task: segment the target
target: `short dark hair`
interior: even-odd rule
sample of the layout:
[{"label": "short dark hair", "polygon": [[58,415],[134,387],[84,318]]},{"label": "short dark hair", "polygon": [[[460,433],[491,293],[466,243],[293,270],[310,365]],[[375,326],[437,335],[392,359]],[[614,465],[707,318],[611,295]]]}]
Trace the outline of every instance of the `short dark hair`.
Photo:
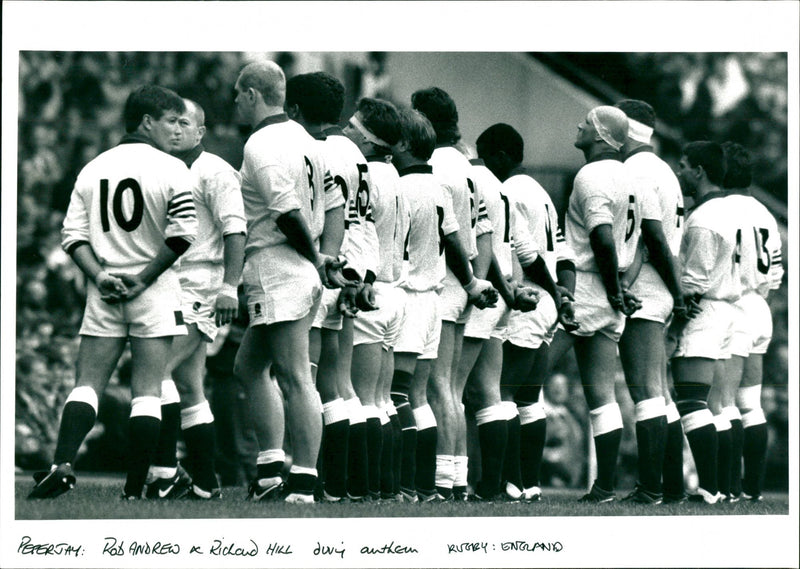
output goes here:
[{"label": "short dark hair", "polygon": [[510,125],[503,123],[497,123],[486,129],[476,140],[476,145],[479,156],[492,155],[503,150],[516,164],[520,164],[523,160],[524,142],[520,134]]},{"label": "short dark hair", "polygon": [[408,144],[410,154],[417,159],[425,161],[429,160],[436,146],[436,133],[430,122],[425,115],[414,109],[402,109],[399,113],[402,139]]},{"label": "short dark hair", "polygon": [[731,141],[727,141],[721,145],[725,154],[726,166],[726,171],[723,183],[723,187],[727,189],[744,189],[749,188],[752,183],[752,162],[751,155],[744,147],[737,143]]},{"label": "short dark hair", "polygon": [[393,147],[401,138],[400,116],[395,105],[388,101],[382,99],[368,98],[363,98],[358,102],[357,110],[360,115],[362,124],[373,134],[384,141]]},{"label": "short dark hair", "polygon": [[617,102],[615,106],[626,114],[629,119],[632,119],[654,129],[656,121],[656,115],[652,106],[645,101],[632,99],[627,99]]},{"label": "short dark hair", "polygon": [[149,115],[158,121],[166,111],[174,111],[180,114],[185,113],[185,104],[182,98],[172,90],[156,85],[145,85],[131,92],[126,101],[123,113],[126,133],[131,133],[137,130],[143,119],[144,115]]},{"label": "short dark hair", "polygon": [[461,136],[458,126],[458,113],[455,103],[448,93],[437,87],[432,87],[420,90],[413,93],[411,99],[412,107],[426,116],[431,123],[437,135],[437,143],[444,144],[455,144],[460,140]]},{"label": "short dark hair", "polygon": [[695,141],[685,145],[683,149],[683,153],[692,167],[702,166],[710,182],[715,185],[722,187],[725,176],[725,155],[721,145],[717,143],[708,141]]},{"label": "short dark hair", "polygon": [[344,103],[344,86],[336,77],[324,72],[314,72],[294,76],[286,82],[286,104],[291,105],[298,105],[305,119],[314,124],[328,123],[335,124],[339,122]]}]

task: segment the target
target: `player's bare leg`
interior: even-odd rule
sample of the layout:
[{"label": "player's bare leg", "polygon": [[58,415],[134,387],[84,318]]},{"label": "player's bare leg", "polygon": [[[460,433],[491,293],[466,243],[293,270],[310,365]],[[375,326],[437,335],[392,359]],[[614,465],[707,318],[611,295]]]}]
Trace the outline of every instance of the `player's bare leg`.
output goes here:
[{"label": "player's bare leg", "polygon": [[744,476],[742,482],[743,497],[755,500],[760,500],[764,481],[766,461],[765,462],[768,439],[768,432],[765,415],[761,403],[761,395],[763,375],[763,354],[752,354],[744,360],[742,380],[736,396],[736,403],[742,415]]},{"label": "player's bare leg", "polygon": [[534,501],[541,499],[540,482],[539,478],[546,435],[546,414],[543,405],[540,401],[540,395],[549,372],[549,345],[544,341],[537,349],[533,350],[534,358],[523,385],[517,389],[514,400],[517,407],[520,421],[520,466],[523,488],[523,499]]},{"label": "player's bare leg", "polygon": [[[604,502],[606,498],[613,499],[617,461],[623,426],[621,413],[615,397],[615,374],[617,345],[615,341],[601,333],[596,333],[592,336],[576,338],[574,347],[584,392],[589,409],[597,463],[597,477],[594,482],[592,490],[584,499]],[[597,500],[592,500],[592,496],[602,498]]]},{"label": "player's bare leg", "polygon": [[[436,453],[438,432],[436,419],[428,399],[430,380],[436,360],[430,359],[418,359],[412,380],[409,398],[416,430],[413,482],[412,486],[421,500],[437,495],[435,491]],[[406,488],[406,481],[405,474],[401,480],[401,485]]]},{"label": "player's bare leg", "polygon": [[708,503],[716,503],[718,498],[717,463],[718,441],[713,415],[708,406],[709,392],[713,383],[716,364],[715,360],[698,357],[678,357],[672,359],[672,368],[675,382],[676,402],[685,434],[689,442],[698,472],[699,484],[698,496]]},{"label": "player's bare leg", "polygon": [[415,480],[416,472],[416,456],[417,428],[412,409],[412,398],[417,399],[421,396],[426,402],[427,375],[423,384],[422,393],[412,392],[415,386],[416,367],[424,368],[424,373],[428,373],[431,365],[418,360],[418,354],[406,352],[396,352],[395,357],[394,371],[390,390],[390,394],[396,413],[396,423],[394,427],[395,440],[400,443],[395,446],[393,459],[394,471],[394,483],[399,495],[404,499],[416,500]]},{"label": "player's bare leg", "polygon": [[349,420],[349,429],[347,455],[347,491],[350,497],[357,500],[363,499],[367,494],[367,461],[366,418],[362,404],[355,392],[351,376],[352,365],[354,325],[352,318],[345,317],[339,335],[339,348],[336,374],[337,390],[346,403]]},{"label": "player's bare leg", "polygon": [[[735,405],[735,399],[742,377],[744,357],[732,355],[729,359],[717,361],[715,367],[714,383],[709,394],[709,408],[713,414],[718,437],[718,478],[719,490],[726,499],[731,496],[731,482],[734,465],[733,436],[733,426],[730,420],[739,416],[738,409]],[[738,469],[741,470],[741,455],[738,454]],[[740,444],[738,453],[742,452]],[[735,410],[736,417],[731,413]]]},{"label": "player's bare leg", "polygon": [[451,369],[452,377],[452,398],[457,412],[454,417],[454,463],[455,471],[453,488],[454,496],[457,500],[467,500],[467,492],[468,461],[467,444],[467,426],[465,410],[463,402],[464,390],[469,376],[475,365],[484,343],[484,339],[464,338],[464,325],[457,325],[457,329],[460,329],[460,338],[454,351],[453,365]]},{"label": "player's bare leg", "polygon": [[628,319],[619,343],[619,351],[627,385],[632,399],[635,405],[635,412],[639,478],[637,489],[627,497],[632,500],[650,503],[659,503],[662,498],[662,474],[667,430],[666,408],[662,383],[662,367],[664,359],[664,326],[659,322],[642,319]]},{"label": "player's bare leg", "polygon": [[662,393],[665,399],[665,414],[667,423],[664,458],[662,474],[662,483],[664,503],[681,502],[686,499],[685,486],[683,471],[683,447],[684,435],[679,413],[672,395],[671,375],[667,368],[667,354],[664,350],[664,358],[660,365],[661,375]]},{"label": "player's bare leg", "polygon": [[741,414],[736,403],[737,394],[743,378],[745,363],[749,359],[734,355],[730,359],[725,361],[725,373],[730,379],[724,394],[722,413],[727,419],[731,425],[730,434],[731,439],[730,480],[728,489],[721,490],[728,493],[728,500],[737,501],[742,493],[742,466],[743,440],[744,434]]},{"label": "player's bare leg", "polygon": [[155,338],[130,337],[132,370],[131,383],[131,412],[129,426],[130,440],[128,473],[124,490],[125,496],[140,497],[144,486],[148,470],[155,454],[160,429],[161,407],[161,382],[170,357],[173,336]]},{"label": "player's bare leg", "polygon": [[356,394],[362,405],[366,415],[367,470],[368,474],[367,481],[369,495],[374,498],[380,498],[381,455],[383,442],[381,422],[378,404],[376,397],[379,384],[384,352],[386,352],[379,343],[361,344],[353,347],[352,370],[352,381]]},{"label": "player's bare leg", "polygon": [[[452,377],[456,337],[456,323],[443,321],[437,356],[432,368],[428,386],[428,400],[436,422],[426,429],[436,429],[435,464],[435,490],[445,498],[451,498],[455,473],[454,456],[455,451],[456,423],[457,406],[453,400]],[[427,414],[427,410],[422,406],[414,405],[414,411],[418,426],[418,448],[430,438],[427,434],[423,436],[419,418],[423,413]],[[434,492],[434,487],[418,486],[417,490],[431,496]],[[417,463],[418,472],[426,473],[428,465]]]},{"label": "player's bare leg", "polygon": [[269,339],[265,324],[247,328],[234,362],[234,374],[243,386],[251,409],[250,415],[259,445],[256,480],[252,481],[249,495],[256,500],[260,500],[279,488],[281,481],[281,473],[285,460],[283,445],[285,429],[284,406],[280,391],[270,373],[270,354],[267,348]]}]

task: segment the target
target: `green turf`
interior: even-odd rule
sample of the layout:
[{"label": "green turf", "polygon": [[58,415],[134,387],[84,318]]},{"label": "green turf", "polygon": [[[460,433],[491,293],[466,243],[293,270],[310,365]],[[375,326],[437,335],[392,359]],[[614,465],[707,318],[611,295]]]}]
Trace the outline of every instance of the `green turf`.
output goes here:
[{"label": "green turf", "polygon": [[17,520],[74,519],[142,519],[271,518],[319,517],[324,518],[357,517],[426,517],[517,516],[585,516],[766,515],[788,515],[788,494],[766,493],[765,500],[759,503],[743,502],[710,506],[691,504],[649,506],[619,502],[597,505],[581,504],[576,501],[583,493],[577,490],[545,489],[543,501],[535,503],[450,503],[428,504],[388,503],[337,504],[319,503],[312,506],[301,506],[282,503],[252,503],[245,500],[246,488],[225,488],[222,499],[211,502],[201,502],[180,500],[124,502],[120,500],[123,478],[83,476],[79,474],[76,488],[54,500],[26,500],[33,483],[30,476],[17,476],[15,491]]}]

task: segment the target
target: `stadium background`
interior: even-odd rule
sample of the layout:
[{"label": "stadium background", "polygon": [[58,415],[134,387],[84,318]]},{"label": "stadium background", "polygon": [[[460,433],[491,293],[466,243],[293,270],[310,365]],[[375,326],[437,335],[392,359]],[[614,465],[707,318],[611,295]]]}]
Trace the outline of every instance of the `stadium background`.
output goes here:
[{"label": "stadium background", "polygon": [[[46,466],[54,448],[61,408],[73,384],[78,329],[83,306],[84,284],[81,273],[59,247],[59,232],[76,174],[89,160],[118,141],[122,134],[121,110],[130,89],[145,83],[159,83],[199,102],[206,110],[208,133],[203,143],[238,168],[246,133],[233,118],[232,87],[242,64],[259,56],[274,59],[291,75],[323,69],[339,77],[347,88],[346,118],[360,96],[380,96],[405,105],[415,89],[436,84],[449,92],[457,102],[463,139],[471,143],[484,128],[498,121],[517,127],[526,141],[525,165],[550,193],[563,216],[573,176],[582,163],[582,155],[573,146],[576,125],[592,106],[630,96],[650,101],[661,119],[656,142],[664,158],[674,163],[682,142],[695,139],[736,140],[755,153],[755,193],[778,219],[787,246],[787,54],[755,53],[590,53],[314,53],[21,52],[20,56],[17,215],[16,413],[15,462],[18,470]],[[544,392],[550,418],[544,472],[546,485],[583,486],[587,479],[588,422],[573,357],[560,361]],[[763,402],[770,429],[767,489],[788,489],[788,300],[786,282],[770,299],[776,333],[765,360]],[[76,467],[100,470],[122,469],[128,396],[124,387],[128,368],[123,362],[101,404],[98,424],[86,444]],[[227,376],[235,331],[210,364],[210,397],[219,411],[230,410],[242,401]],[[627,428],[621,451],[620,488],[634,485],[636,445],[632,433],[632,407],[620,370],[618,384]]]}]

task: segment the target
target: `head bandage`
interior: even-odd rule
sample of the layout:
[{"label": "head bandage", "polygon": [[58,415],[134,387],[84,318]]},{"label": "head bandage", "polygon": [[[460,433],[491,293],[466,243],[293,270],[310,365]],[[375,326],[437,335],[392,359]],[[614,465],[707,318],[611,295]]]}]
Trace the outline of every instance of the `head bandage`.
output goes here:
[{"label": "head bandage", "polygon": [[628,128],[628,137],[633,140],[644,143],[649,143],[654,130],[653,128],[633,119],[628,118],[629,127]]},{"label": "head bandage", "polygon": [[368,141],[379,146],[387,148],[391,148],[391,145],[386,142],[369,131],[360,121],[356,115],[354,115],[349,119],[349,124],[358,130],[366,139]]},{"label": "head bandage", "polygon": [[620,149],[627,139],[628,131],[628,119],[624,112],[614,107],[608,106],[600,106],[591,110],[588,115],[588,119],[592,123],[601,139],[616,150]]}]

